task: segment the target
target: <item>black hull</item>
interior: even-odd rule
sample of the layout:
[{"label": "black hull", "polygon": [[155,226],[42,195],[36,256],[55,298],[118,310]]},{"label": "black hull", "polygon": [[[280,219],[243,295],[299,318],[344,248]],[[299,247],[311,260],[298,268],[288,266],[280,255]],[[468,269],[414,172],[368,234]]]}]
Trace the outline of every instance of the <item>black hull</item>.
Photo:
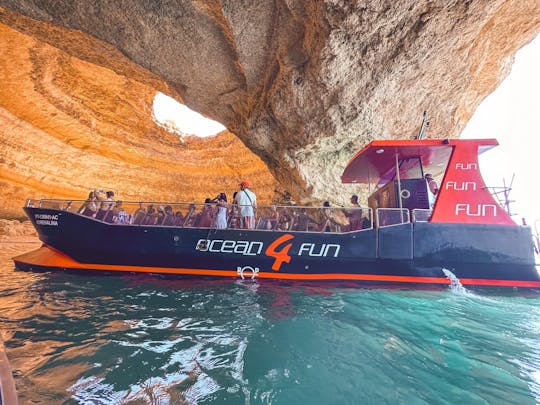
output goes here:
[{"label": "black hull", "polygon": [[40,253],[24,255],[14,259],[19,269],[66,269],[140,272],[202,276],[249,277],[278,279],[291,280],[340,280],[380,284],[385,283],[412,285],[445,285],[450,282],[443,270],[448,269],[465,285],[540,288],[540,279],[536,269],[532,236],[529,228],[516,226],[412,223],[346,233],[252,231],[229,229],[224,230],[193,228],[107,224],[69,212],[36,208],[25,208],[46,247]]}]

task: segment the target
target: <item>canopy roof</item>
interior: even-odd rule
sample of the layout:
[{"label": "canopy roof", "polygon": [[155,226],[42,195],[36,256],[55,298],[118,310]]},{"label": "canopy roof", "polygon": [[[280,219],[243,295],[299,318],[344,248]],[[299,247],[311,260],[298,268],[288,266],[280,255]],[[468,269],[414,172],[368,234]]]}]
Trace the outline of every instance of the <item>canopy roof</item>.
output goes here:
[{"label": "canopy roof", "polygon": [[396,153],[399,161],[409,158],[420,158],[425,172],[429,172],[435,176],[444,172],[453,148],[466,143],[477,143],[479,154],[499,144],[495,139],[484,139],[468,140],[457,139],[429,140],[386,140],[372,141],[355,155],[347,165],[341,178],[343,183],[379,183],[382,177],[387,178],[391,171],[395,171]]}]

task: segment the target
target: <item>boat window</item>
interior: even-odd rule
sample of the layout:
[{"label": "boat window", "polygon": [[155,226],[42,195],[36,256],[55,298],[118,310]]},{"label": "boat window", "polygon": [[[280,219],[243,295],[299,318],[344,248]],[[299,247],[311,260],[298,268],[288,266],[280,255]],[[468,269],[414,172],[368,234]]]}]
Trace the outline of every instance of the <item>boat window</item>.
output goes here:
[{"label": "boat window", "polygon": [[[423,177],[423,173],[421,159],[420,157],[409,158],[403,159],[399,161],[399,174],[401,180],[408,179],[415,179]],[[378,186],[383,185],[389,182],[397,179],[396,173],[395,166],[393,166],[383,175],[381,177]]]},{"label": "boat window", "polygon": [[421,159],[419,158],[409,158],[404,160],[400,162],[400,179],[414,179],[423,177]]}]

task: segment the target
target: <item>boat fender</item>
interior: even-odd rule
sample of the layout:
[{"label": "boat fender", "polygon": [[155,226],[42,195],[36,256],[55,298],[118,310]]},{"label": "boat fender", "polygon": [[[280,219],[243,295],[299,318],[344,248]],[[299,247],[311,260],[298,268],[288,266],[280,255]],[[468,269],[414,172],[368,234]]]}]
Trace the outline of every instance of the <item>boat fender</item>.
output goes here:
[{"label": "boat fender", "polygon": [[245,270],[246,271],[251,272],[251,276],[250,277],[253,281],[257,275],[259,271],[259,268],[257,267],[254,268],[250,266],[246,266],[242,267],[238,266],[237,268],[237,272],[238,274],[241,278],[243,281],[245,278],[245,276],[249,278],[249,274],[244,275]]},{"label": "boat fender", "polygon": [[403,199],[407,199],[410,198],[411,194],[409,190],[407,189],[402,189],[401,192],[401,196]]}]

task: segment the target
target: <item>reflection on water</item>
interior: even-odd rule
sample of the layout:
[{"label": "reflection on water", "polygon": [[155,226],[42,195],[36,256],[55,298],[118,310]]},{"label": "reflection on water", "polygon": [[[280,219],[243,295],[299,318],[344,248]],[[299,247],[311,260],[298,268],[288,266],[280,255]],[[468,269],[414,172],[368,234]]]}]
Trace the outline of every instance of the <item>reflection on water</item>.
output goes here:
[{"label": "reflection on water", "polygon": [[536,297],[481,295],[473,292],[386,290],[335,287],[312,284],[305,286],[289,283],[218,280],[168,279],[144,275],[103,276],[60,273],[30,273],[15,271],[9,257],[39,246],[2,244],[0,252],[0,328],[14,372],[21,403],[151,404],[214,403],[284,404],[299,403],[439,403],[534,403],[540,399],[540,303]]}]

